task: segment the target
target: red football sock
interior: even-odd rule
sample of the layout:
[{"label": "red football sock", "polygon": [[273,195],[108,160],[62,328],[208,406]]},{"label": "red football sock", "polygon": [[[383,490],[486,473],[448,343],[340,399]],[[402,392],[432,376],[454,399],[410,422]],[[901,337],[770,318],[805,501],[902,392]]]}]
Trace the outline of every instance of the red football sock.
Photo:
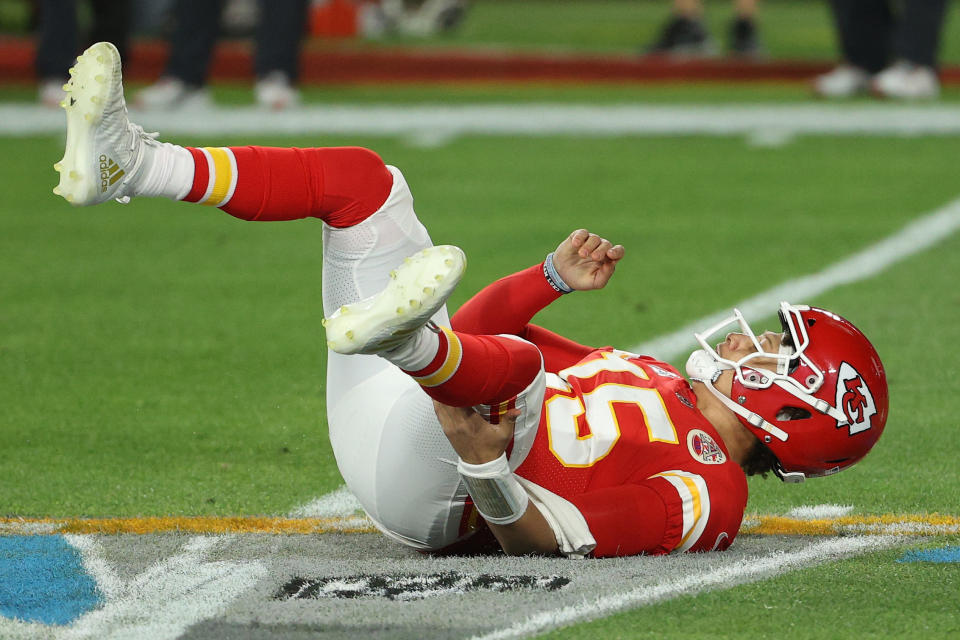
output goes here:
[{"label": "red football sock", "polygon": [[502,336],[474,335],[458,332],[442,327],[437,355],[429,365],[421,370],[408,372],[432,398],[447,405],[463,407],[478,405],[501,405],[512,399],[529,386],[541,369],[541,357],[537,348],[528,342]]},{"label": "red football sock", "polygon": [[245,220],[275,221],[300,219],[310,217],[320,218],[332,226],[345,227],[357,224],[378,210],[389,196],[393,182],[393,176],[375,152],[357,147],[327,148],[277,148],[248,146],[224,148],[187,148],[195,160],[193,186],[183,200],[220,207],[229,214]]}]

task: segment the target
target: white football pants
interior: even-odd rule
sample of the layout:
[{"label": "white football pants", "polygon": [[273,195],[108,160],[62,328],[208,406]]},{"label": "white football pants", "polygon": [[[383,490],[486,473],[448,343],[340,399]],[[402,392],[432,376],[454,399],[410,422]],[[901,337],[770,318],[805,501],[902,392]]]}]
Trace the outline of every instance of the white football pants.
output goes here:
[{"label": "white football pants", "polygon": [[[466,493],[456,469],[458,457],[444,435],[433,409],[432,400],[412,379],[384,359],[374,355],[342,355],[328,350],[327,383],[327,409],[330,437],[337,464],[346,484],[381,530],[390,537],[418,549],[439,549],[462,538],[461,527]],[[363,222],[348,228],[323,227],[323,313],[328,316],[340,306],[375,295],[387,285],[390,271],[415,252],[432,245],[428,232],[414,214],[412,195],[399,169],[388,167],[395,178],[390,195],[379,211]],[[518,398],[517,407],[521,410],[509,464],[514,470],[526,457],[536,433],[546,378],[542,372]],[[438,324],[450,326],[445,306],[431,318]]]}]

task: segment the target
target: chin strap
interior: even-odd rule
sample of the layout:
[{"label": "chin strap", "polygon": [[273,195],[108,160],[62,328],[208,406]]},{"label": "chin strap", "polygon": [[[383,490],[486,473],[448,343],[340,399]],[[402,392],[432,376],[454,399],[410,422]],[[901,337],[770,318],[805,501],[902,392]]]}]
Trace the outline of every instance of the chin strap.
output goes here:
[{"label": "chin strap", "polygon": [[781,441],[785,441],[789,438],[786,432],[765,420],[762,416],[737,403],[714,387],[714,383],[723,371],[734,367],[715,361],[708,353],[701,349],[693,352],[687,361],[686,370],[689,377],[693,380],[703,383],[718,400],[734,413],[742,417],[753,426],[762,430]]}]

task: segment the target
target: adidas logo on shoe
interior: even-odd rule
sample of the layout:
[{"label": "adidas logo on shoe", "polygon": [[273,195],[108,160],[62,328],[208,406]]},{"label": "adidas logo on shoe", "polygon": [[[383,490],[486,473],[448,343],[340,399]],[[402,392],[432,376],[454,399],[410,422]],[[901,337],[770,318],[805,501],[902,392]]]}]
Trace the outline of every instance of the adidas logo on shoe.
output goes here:
[{"label": "adidas logo on shoe", "polygon": [[101,193],[105,193],[109,187],[113,185],[121,178],[125,175],[125,171],[112,159],[101,153],[99,157],[101,188]]}]

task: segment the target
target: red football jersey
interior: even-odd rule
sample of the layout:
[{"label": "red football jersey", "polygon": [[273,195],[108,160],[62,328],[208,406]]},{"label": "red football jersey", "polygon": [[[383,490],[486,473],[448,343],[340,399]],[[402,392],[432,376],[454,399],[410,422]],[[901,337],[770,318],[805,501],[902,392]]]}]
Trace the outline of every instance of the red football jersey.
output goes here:
[{"label": "red football jersey", "polygon": [[593,556],[610,556],[727,549],[739,530],[747,499],[747,483],[741,468],[731,460],[721,438],[708,420],[696,408],[696,398],[689,384],[672,366],[651,358],[608,348],[593,351],[576,364],[549,376],[541,419],[534,445],[516,473],[571,502],[581,511],[597,543]]},{"label": "red football jersey", "polygon": [[511,333],[535,343],[543,356],[548,384],[535,443],[516,473],[573,503],[582,513],[597,544],[593,556],[607,556],[727,549],[739,530],[747,499],[747,483],[741,468],[731,460],[723,442],[711,423],[696,408],[696,397],[688,382],[670,365],[655,359],[608,348],[596,349],[574,342],[529,322],[537,312],[561,296],[547,283],[542,263],[496,281],[479,292],[458,310],[453,319],[454,329],[477,334]]}]

